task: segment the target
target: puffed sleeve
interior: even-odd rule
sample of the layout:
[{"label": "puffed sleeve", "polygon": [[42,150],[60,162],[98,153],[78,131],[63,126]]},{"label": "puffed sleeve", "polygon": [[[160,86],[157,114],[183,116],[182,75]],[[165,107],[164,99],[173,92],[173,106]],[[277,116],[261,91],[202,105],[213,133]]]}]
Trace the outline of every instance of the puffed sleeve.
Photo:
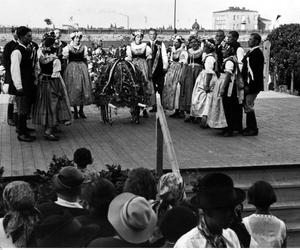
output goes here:
[{"label": "puffed sleeve", "polygon": [[186,50],[182,50],[179,57],[179,62],[185,64],[187,64],[188,60],[188,54]]},{"label": "puffed sleeve", "polygon": [[59,59],[55,59],[53,62],[53,72],[51,76],[53,78],[59,78],[60,76],[61,67],[61,63]]},{"label": "puffed sleeve", "polygon": [[225,64],[225,67],[224,72],[228,73],[233,74],[234,67],[234,63],[230,60],[227,60]]},{"label": "puffed sleeve", "polygon": [[84,46],[84,58],[87,59],[88,59],[88,51],[87,46]]},{"label": "puffed sleeve", "polygon": [[146,59],[149,60],[147,59],[152,59],[152,52],[151,48],[147,45],[146,46]]},{"label": "puffed sleeve", "polygon": [[126,50],[126,55],[125,60],[130,61],[132,61],[132,53],[130,45],[127,45]]},{"label": "puffed sleeve", "polygon": [[64,47],[62,51],[63,59],[68,59],[69,55],[69,45],[68,45]]},{"label": "puffed sleeve", "polygon": [[212,56],[208,56],[205,60],[204,67],[207,72],[208,73],[209,73],[213,74],[214,72],[214,66],[215,62],[216,62],[214,57]]}]

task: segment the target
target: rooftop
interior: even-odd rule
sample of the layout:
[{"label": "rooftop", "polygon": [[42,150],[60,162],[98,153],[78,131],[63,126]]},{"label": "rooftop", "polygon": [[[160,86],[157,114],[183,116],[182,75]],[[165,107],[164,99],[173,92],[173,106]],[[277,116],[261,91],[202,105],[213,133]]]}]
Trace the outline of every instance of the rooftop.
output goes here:
[{"label": "rooftop", "polygon": [[214,13],[218,13],[231,12],[257,12],[257,11],[246,9],[245,7],[239,8],[241,7],[230,7],[226,10],[212,12]]}]

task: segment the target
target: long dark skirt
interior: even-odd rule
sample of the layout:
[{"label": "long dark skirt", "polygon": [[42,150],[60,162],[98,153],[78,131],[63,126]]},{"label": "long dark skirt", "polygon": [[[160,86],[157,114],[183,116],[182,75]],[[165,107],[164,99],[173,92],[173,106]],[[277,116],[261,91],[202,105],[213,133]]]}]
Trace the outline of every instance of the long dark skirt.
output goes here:
[{"label": "long dark skirt", "polygon": [[187,65],[189,66],[185,66],[182,73],[180,82],[181,82],[180,94],[179,103],[179,109],[183,111],[190,112],[191,106],[191,102],[194,85],[197,78],[202,69],[202,66],[198,65]]},{"label": "long dark skirt", "polygon": [[48,76],[41,79],[38,84],[37,98],[33,112],[33,123],[38,125],[42,125],[52,127],[61,123],[71,120],[71,114],[69,101],[66,92],[64,84],[61,78],[52,78]]}]

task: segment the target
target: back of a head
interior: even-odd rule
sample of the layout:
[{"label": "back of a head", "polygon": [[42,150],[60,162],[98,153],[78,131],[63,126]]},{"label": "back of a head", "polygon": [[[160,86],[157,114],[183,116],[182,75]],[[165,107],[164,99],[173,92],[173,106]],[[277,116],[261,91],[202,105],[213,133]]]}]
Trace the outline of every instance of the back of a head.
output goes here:
[{"label": "back of a head", "polygon": [[270,207],[270,205],[271,205],[277,201],[277,198],[273,188],[268,182],[262,181],[257,181],[250,187],[247,194],[248,196],[248,203],[260,208],[264,208],[265,209]]},{"label": "back of a head", "polygon": [[116,196],[116,192],[114,184],[110,181],[104,178],[99,178],[89,184],[88,185],[85,189],[84,193],[83,194],[84,198],[86,199],[94,213],[99,214],[107,214],[110,203],[114,198]]},{"label": "back of a head", "polygon": [[89,150],[85,148],[78,148],[74,153],[73,159],[76,164],[81,167],[84,167],[88,165],[88,164],[92,164],[92,156],[90,150]]},{"label": "back of a head", "polygon": [[177,206],[168,211],[167,212],[161,222],[160,226],[159,226],[162,233],[164,237],[168,240],[172,242],[176,242],[181,236],[189,231],[196,226],[197,226],[198,222],[198,218],[196,214],[190,209],[184,206]]},{"label": "back of a head", "polygon": [[80,195],[81,189],[81,185],[83,181],[83,177],[81,172],[79,170],[72,166],[66,166],[61,169],[58,174],[54,175],[53,177],[53,181],[54,189],[58,195],[63,195],[65,200],[66,199],[70,201]]},{"label": "back of a head", "polygon": [[157,190],[156,189],[156,182],[155,178],[150,170],[145,168],[138,168],[130,171],[127,179],[124,186],[123,191],[126,192],[132,193],[143,197],[147,200],[155,199],[156,197]]},{"label": "back of a head", "polygon": [[31,32],[31,28],[30,30],[29,28],[25,26],[22,26],[18,27],[16,32],[18,37],[19,38],[23,37],[29,32]]},{"label": "back of a head", "polygon": [[237,40],[238,40],[239,36],[239,33],[236,31],[231,31],[228,33],[232,35],[231,36]]}]

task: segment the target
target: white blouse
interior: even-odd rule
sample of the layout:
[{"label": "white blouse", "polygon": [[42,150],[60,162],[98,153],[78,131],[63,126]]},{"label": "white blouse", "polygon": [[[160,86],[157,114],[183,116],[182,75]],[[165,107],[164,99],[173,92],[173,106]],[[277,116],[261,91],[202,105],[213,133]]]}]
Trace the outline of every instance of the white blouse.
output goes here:
[{"label": "white blouse", "polygon": [[281,220],[276,217],[277,216],[269,215],[253,214],[249,216],[244,218],[243,217],[243,222],[251,236],[252,236],[257,243],[259,248],[280,248],[284,242],[287,236],[286,227],[285,223]]},{"label": "white blouse", "polygon": [[150,47],[145,43],[142,43],[138,45],[134,42],[132,42],[128,47],[127,45],[126,52],[126,57],[125,59],[129,61],[132,61],[133,57],[132,55],[134,54],[137,55],[141,55],[145,53],[146,51],[146,59],[152,59],[152,51]]}]

